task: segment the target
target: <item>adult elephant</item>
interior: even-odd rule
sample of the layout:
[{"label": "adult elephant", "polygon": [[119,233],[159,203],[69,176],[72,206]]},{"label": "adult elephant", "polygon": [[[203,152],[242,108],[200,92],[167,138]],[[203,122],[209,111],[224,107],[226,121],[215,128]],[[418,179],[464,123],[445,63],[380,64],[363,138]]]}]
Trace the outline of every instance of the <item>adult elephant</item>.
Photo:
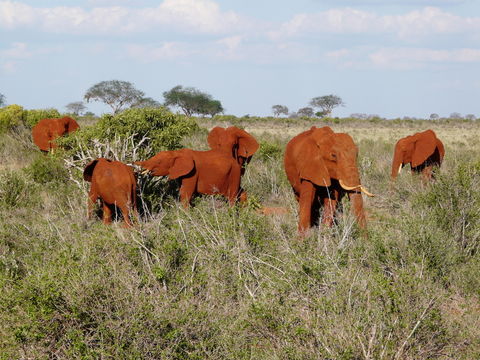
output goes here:
[{"label": "adult elephant", "polygon": [[210,131],[207,140],[211,149],[223,151],[233,157],[242,168],[242,175],[244,170],[243,167],[248,164],[252,157],[258,149],[259,145],[255,138],[246,131],[234,126],[232,126],[227,128],[215,127]]},{"label": "adult elephant", "polygon": [[320,128],[314,127],[296,136],[287,144],[284,159],[285,172],[299,203],[299,219],[298,230],[303,233],[316,222],[316,215],[319,215],[319,210],[323,206],[322,223],[328,226],[333,224],[336,207],[343,196],[347,193],[352,204],[352,208],[360,227],[366,228],[366,223],[362,196],[361,192],[373,197],[361,184],[356,161],[358,153],[358,149],[350,135],[343,133],[336,133],[328,126]]},{"label": "adult elephant", "polygon": [[196,151],[189,149],[182,149],[173,151],[162,151],[148,160],[135,162],[135,164],[140,166],[155,176],[167,176],[171,179],[179,179],[181,183],[180,192],[180,199],[184,207],[188,207],[194,194],[198,193],[203,194],[220,194],[226,197],[232,206],[240,197],[242,192],[240,185],[241,166],[230,156],[219,150],[200,151]]},{"label": "adult elephant", "polygon": [[78,129],[79,127],[78,123],[74,119],[70,117],[65,117],[59,118],[42,119],[32,128],[32,132],[33,142],[43,151],[49,152],[48,151],[57,147],[54,140],[59,137],[72,132]]},{"label": "adult elephant", "polygon": [[445,154],[444,144],[438,139],[434,131],[429,129],[403,138],[396,143],[393,157],[391,175],[393,181],[401,171],[406,164],[410,164],[412,173],[422,173],[424,179],[429,180],[433,178],[433,166],[440,167]]},{"label": "adult elephant", "polygon": [[88,211],[88,218],[91,218],[94,204],[100,199],[103,209],[103,222],[108,225],[112,220],[112,212],[114,212],[116,207],[120,209],[126,226],[129,227],[132,225],[129,214],[129,209],[133,209],[135,216],[137,216],[136,199],[136,179],[132,167],[118,161],[114,161],[103,158],[98,158],[87,165],[84,170],[83,176],[86,181],[91,182],[91,186],[89,194]]}]

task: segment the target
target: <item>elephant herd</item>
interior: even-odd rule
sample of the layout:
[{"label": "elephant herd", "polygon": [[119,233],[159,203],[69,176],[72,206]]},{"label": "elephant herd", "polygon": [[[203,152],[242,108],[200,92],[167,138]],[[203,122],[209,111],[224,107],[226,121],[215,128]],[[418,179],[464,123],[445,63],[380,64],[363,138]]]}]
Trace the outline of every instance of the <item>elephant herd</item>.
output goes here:
[{"label": "elephant herd", "polygon": [[[352,210],[361,228],[367,228],[363,204],[362,193],[372,196],[361,183],[357,162],[358,149],[349,133],[335,133],[328,125],[320,128],[313,126],[309,130],[302,132],[290,140],[286,146],[284,157],[284,165],[285,171],[299,205],[299,218],[298,229],[300,233],[305,233],[319,218],[325,226],[332,226],[337,206],[346,194],[352,205]],[[194,194],[222,194],[232,206],[237,202],[244,203],[248,197],[241,185],[241,178],[246,166],[260,146],[255,138],[244,130],[232,126],[227,128],[215,127],[209,133],[207,140],[211,150],[203,151],[184,149],[160,152],[148,160],[134,162],[152,176],[166,176],[170,179],[178,179],[180,183],[179,197],[183,206],[188,207]],[[121,210],[126,227],[131,225],[129,210],[133,210],[136,216],[136,180],[133,168],[121,162],[100,158],[89,163],[84,169],[83,176],[86,181],[91,182],[89,197],[88,213],[90,218],[95,204],[99,198],[103,207],[103,223],[110,223],[112,219],[112,212],[116,206]],[[412,173],[422,173],[424,180],[430,180],[433,176],[433,168],[441,165],[445,152],[443,144],[431,129],[398,140],[394,152],[391,177],[393,181],[404,166],[410,164]],[[33,141],[42,151],[48,151],[56,147],[54,139],[75,130],[80,126],[73,119],[66,117],[61,119],[43,119],[32,130]]]}]

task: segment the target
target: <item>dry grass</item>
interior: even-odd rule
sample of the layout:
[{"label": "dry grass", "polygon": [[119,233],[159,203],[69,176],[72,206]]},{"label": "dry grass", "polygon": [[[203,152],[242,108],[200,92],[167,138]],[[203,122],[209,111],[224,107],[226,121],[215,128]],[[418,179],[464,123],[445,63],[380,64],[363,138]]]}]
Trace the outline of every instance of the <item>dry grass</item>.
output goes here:
[{"label": "dry grass", "polygon": [[[362,181],[377,197],[365,200],[369,219],[369,239],[358,235],[355,222],[348,210],[338,215],[337,225],[330,229],[314,229],[307,238],[296,236],[297,206],[282,167],[282,151],[289,138],[312,124],[276,130],[269,123],[249,128],[263,144],[242,180],[251,200],[245,208],[229,208],[223,199],[208,197],[195,199],[195,206],[187,212],[168,196],[160,196],[165,183],[159,183],[155,193],[143,193],[155,200],[134,230],[124,230],[119,222],[107,228],[97,220],[86,221],[86,189],[80,181],[76,184],[61,176],[33,178],[40,168],[35,156],[22,156],[21,171],[16,154],[29,148],[9,136],[2,138],[0,152],[11,155],[2,165],[15,171],[1,174],[0,192],[0,359],[58,358],[231,359],[469,359],[480,357],[479,317],[480,219],[480,150],[472,141],[479,130],[471,124],[446,124],[433,128],[446,145],[447,153],[438,183],[426,186],[406,171],[400,176],[395,190],[389,187],[389,168],[395,139],[426,128],[409,124],[374,125],[361,123],[348,125],[332,124],[333,130],[349,132],[359,145]],[[256,212],[259,204],[287,207],[289,213],[266,217]],[[184,145],[205,149],[205,131],[185,140]],[[2,195],[8,183],[10,193],[18,187],[18,201],[12,202]]]}]

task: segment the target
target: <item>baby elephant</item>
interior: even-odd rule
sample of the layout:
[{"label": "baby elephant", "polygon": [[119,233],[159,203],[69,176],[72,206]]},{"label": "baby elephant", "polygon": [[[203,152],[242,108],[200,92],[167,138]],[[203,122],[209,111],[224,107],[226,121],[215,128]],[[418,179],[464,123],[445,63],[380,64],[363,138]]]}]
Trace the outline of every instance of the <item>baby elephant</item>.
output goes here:
[{"label": "baby elephant", "polygon": [[91,218],[94,205],[99,197],[103,207],[103,222],[108,225],[112,220],[112,211],[116,206],[121,210],[126,227],[132,226],[129,216],[129,208],[133,208],[135,216],[137,216],[136,201],[136,181],[132,167],[128,166],[122,162],[109,160],[104,158],[99,158],[89,163],[84,170],[83,176],[86,181],[91,182],[91,188],[89,193],[88,218]]}]

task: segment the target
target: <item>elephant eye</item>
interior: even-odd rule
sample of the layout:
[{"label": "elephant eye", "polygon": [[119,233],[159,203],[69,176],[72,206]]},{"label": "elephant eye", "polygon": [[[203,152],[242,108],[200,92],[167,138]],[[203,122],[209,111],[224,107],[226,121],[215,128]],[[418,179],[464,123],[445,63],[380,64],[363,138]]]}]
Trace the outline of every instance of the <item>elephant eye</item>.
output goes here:
[{"label": "elephant eye", "polygon": [[337,155],[334,153],[332,153],[331,156],[332,160],[336,160],[337,159]]}]

